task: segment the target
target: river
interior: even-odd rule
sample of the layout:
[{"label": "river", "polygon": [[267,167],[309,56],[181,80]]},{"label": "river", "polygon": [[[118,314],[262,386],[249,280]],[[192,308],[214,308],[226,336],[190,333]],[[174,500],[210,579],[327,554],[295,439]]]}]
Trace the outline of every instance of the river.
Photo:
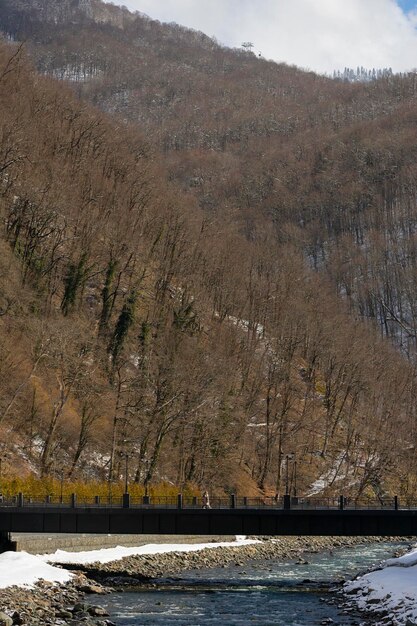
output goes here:
[{"label": "river", "polygon": [[381,543],[338,549],[327,553],[304,555],[307,562],[297,561],[258,561],[225,568],[207,569],[185,572],[179,577],[157,580],[155,587],[133,589],[128,592],[110,594],[102,598],[99,603],[109,611],[112,621],[119,626],[255,626],[305,626],[325,624],[358,625],[363,622],[357,615],[345,613],[343,608],[338,607],[332,587],[378,565],[383,560],[393,555],[398,549],[406,547],[405,543]]}]

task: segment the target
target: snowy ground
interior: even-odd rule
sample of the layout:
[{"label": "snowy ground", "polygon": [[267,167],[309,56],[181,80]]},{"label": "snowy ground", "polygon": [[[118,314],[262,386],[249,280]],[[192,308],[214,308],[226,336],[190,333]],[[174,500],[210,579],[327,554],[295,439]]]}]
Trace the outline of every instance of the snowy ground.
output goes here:
[{"label": "snowy ground", "polygon": [[23,552],[7,552],[0,555],[0,590],[12,586],[33,586],[38,580],[43,579],[52,582],[64,583],[70,580],[72,576],[70,572],[60,569],[42,561],[40,557]]},{"label": "snowy ground", "polygon": [[343,590],[348,593],[358,608],[365,611],[373,613],[375,617],[375,626],[383,625],[396,626],[410,626],[417,625],[417,546],[416,549],[401,557],[387,560],[383,565],[381,569],[367,574],[345,585]]},{"label": "snowy ground", "polygon": [[244,537],[237,536],[235,541],[231,542],[196,544],[150,544],[136,548],[132,547],[120,547],[84,552],[66,552],[58,549],[54,554],[38,555],[31,555],[25,552],[7,552],[0,555],[0,589],[15,585],[20,586],[33,586],[38,580],[43,579],[50,582],[66,582],[71,579],[72,573],[49,564],[57,563],[86,564],[96,562],[105,563],[120,559],[128,556],[174,552],[189,552],[201,550],[206,548],[227,547],[235,547],[259,543],[255,540],[248,540]]}]

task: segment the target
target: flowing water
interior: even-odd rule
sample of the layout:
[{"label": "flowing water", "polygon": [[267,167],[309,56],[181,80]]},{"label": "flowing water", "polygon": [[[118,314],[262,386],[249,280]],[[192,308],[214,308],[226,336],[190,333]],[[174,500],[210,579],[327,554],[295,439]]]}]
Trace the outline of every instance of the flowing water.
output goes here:
[{"label": "flowing water", "polygon": [[305,626],[325,624],[360,625],[360,617],[345,613],[334,601],[336,593],[332,588],[342,580],[349,579],[376,566],[406,544],[394,543],[379,544],[339,549],[325,553],[305,555],[306,562],[296,561],[259,561],[223,568],[198,570],[186,572],[179,577],[157,580],[157,587],[112,594],[101,599],[99,603],[107,609],[111,615],[111,620],[119,626],[257,626]]}]

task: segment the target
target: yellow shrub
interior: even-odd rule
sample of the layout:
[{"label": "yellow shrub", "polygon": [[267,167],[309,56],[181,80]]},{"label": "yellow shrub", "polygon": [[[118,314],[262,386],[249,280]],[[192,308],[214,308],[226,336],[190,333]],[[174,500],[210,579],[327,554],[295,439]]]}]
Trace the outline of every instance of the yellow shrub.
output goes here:
[{"label": "yellow shrub", "polygon": [[[1,479],[0,490],[6,498],[14,496],[21,492],[24,496],[36,499],[44,499],[48,496],[57,497],[68,497],[74,492],[79,500],[92,500],[96,495],[106,499],[109,495],[113,497],[121,497],[125,488],[124,480],[110,483],[96,481],[86,482],[77,480],[71,481],[65,480],[61,483],[59,479],[50,477],[40,478],[30,475],[23,478],[15,477],[9,477]],[[185,496],[194,496],[199,495],[200,491],[195,485],[186,485],[181,489],[174,485],[166,483],[161,483],[149,485],[148,494],[152,497],[176,497],[180,492]],[[134,498],[139,498],[145,495],[145,489],[143,485],[130,482],[128,487],[130,495]]]}]

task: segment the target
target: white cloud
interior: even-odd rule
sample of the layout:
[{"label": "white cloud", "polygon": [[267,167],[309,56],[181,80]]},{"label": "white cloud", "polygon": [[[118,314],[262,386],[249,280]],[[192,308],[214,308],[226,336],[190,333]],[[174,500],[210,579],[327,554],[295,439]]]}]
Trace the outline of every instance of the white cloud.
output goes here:
[{"label": "white cloud", "polygon": [[[140,11],[155,19],[169,22],[173,21],[202,31],[227,45],[238,46],[244,41],[252,41],[264,57],[319,71],[328,71],[361,65],[368,67],[392,67],[395,71],[408,70],[417,66],[417,45],[416,14],[405,15],[395,0],[160,0],[124,0],[124,4],[130,9]],[[116,4],[121,4],[123,0],[112,0]]]}]

